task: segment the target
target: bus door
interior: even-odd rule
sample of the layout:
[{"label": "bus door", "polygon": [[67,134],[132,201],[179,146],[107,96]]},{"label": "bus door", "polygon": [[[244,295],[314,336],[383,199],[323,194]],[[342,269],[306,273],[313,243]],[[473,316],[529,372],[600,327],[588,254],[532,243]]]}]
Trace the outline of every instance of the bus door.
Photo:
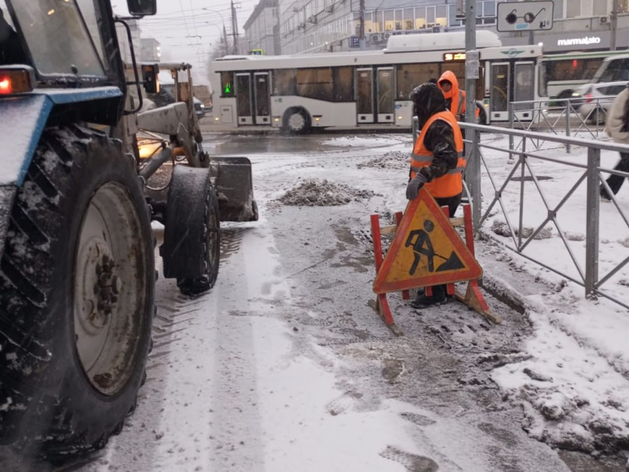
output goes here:
[{"label": "bus door", "polygon": [[357,85],[356,89],[357,115],[357,124],[368,123],[374,123],[374,117],[373,70],[370,68],[358,68],[356,71],[357,76],[356,81]]},{"label": "bus door", "polygon": [[509,62],[502,62],[500,63],[491,63],[490,76],[489,80],[490,86],[490,122],[499,121],[509,121],[508,111],[508,107],[511,95],[510,68]]},{"label": "bus door", "polygon": [[533,61],[528,62],[514,62],[514,102],[529,102],[520,105],[516,105],[514,111],[517,117],[523,121],[528,121],[532,120],[533,111],[536,107],[533,101],[535,98],[535,65]]},{"label": "bus door", "polygon": [[255,85],[254,89],[255,113],[255,124],[260,125],[264,124],[268,125],[271,123],[270,118],[270,97],[269,74],[268,72],[260,72],[258,73],[254,73],[254,81]]},{"label": "bus door", "polygon": [[392,67],[377,68],[377,123],[394,123],[394,75]]},{"label": "bus door", "polygon": [[249,73],[238,73],[236,76],[236,87],[237,107],[238,125],[249,125],[253,124],[253,118],[251,81],[251,77]]}]

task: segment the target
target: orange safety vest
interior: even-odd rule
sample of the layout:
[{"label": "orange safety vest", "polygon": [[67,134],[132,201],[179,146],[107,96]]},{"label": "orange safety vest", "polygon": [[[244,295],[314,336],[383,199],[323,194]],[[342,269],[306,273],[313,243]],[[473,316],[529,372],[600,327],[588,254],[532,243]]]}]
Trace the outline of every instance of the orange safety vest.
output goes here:
[{"label": "orange safety vest", "polygon": [[443,176],[436,178],[424,185],[425,189],[435,198],[446,198],[455,196],[463,192],[463,181],[462,174],[466,165],[466,160],[464,157],[464,144],[461,131],[454,115],[449,111],[444,111],[435,114],[426,122],[415,144],[411,161],[411,180],[415,177],[420,168],[430,166],[434,157],[431,151],[427,150],[424,145],[425,135],[432,124],[437,120],[442,120],[447,122],[452,127],[456,149],[458,156],[457,167],[449,171]]},{"label": "orange safety vest", "polygon": [[[460,116],[465,114],[466,94],[463,90],[459,90],[458,95],[456,102],[453,97],[451,109],[451,112],[455,114],[456,117]],[[454,112],[456,107],[456,113]]]}]

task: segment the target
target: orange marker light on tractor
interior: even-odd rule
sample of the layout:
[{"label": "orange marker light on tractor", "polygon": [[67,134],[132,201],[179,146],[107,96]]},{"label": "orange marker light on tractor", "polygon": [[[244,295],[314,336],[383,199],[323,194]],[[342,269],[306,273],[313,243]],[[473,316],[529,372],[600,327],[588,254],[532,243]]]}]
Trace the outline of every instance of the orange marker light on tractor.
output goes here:
[{"label": "orange marker light on tractor", "polygon": [[12,89],[11,80],[7,77],[0,77],[0,94],[7,94],[11,93]]},{"label": "orange marker light on tractor", "polygon": [[7,67],[0,67],[0,95],[4,95],[30,92],[33,90],[35,82],[35,78],[33,69],[27,66],[11,66]]}]

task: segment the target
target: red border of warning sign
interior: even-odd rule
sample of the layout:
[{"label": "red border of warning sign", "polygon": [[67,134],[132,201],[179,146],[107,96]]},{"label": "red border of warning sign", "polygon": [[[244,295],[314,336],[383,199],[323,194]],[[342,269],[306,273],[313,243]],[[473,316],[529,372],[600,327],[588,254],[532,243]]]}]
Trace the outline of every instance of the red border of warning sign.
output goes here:
[{"label": "red border of warning sign", "polygon": [[[414,288],[431,286],[457,282],[477,279],[482,276],[482,269],[458,234],[452,226],[449,220],[433,198],[426,190],[422,189],[417,198],[409,203],[399,225],[394,239],[382,265],[379,270],[373,285],[373,291],[378,294],[400,291]],[[406,280],[386,283],[386,278],[401,247],[404,237],[407,233],[419,205],[423,200],[434,219],[435,224],[439,225],[449,239],[456,250],[461,256],[461,260],[467,268],[450,273],[440,273],[432,275],[410,278]]]}]

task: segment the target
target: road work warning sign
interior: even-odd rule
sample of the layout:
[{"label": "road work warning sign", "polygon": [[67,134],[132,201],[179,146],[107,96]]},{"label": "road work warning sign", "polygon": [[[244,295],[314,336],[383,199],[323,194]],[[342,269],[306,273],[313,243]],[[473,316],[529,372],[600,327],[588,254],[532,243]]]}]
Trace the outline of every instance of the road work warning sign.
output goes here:
[{"label": "road work warning sign", "polygon": [[377,275],[373,287],[374,292],[378,294],[477,279],[482,276],[482,269],[438,205],[426,190],[422,189],[417,198],[409,203],[396,232],[395,238]]}]

